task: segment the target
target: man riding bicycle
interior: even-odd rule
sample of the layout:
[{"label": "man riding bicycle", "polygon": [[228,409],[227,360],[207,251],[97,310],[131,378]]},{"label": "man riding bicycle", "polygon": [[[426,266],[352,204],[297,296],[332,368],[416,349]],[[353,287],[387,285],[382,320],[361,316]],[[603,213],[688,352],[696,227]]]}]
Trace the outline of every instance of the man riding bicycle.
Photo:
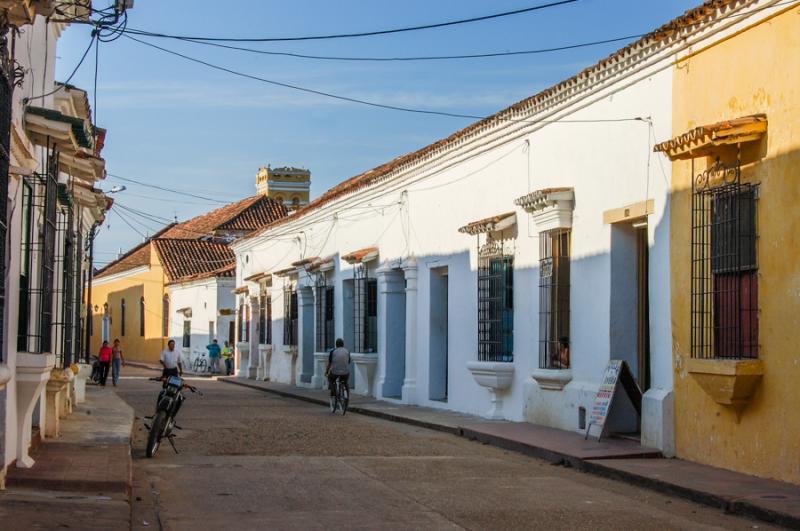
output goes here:
[{"label": "man riding bicycle", "polygon": [[348,381],[350,373],[350,352],[344,346],[344,341],[340,338],[335,341],[336,348],[330,351],[325,373],[327,377],[330,391],[331,400],[333,400],[335,395],[335,383],[337,379],[342,383],[345,389],[349,390],[348,385]]}]

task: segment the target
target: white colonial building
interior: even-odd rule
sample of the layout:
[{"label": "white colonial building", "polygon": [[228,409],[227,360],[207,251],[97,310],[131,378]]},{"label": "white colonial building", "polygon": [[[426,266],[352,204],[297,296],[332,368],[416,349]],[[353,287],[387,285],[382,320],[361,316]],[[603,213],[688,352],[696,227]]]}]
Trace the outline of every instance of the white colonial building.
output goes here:
[{"label": "white colonial building", "polygon": [[626,361],[644,395],[639,413],[631,407],[617,431],[640,431],[643,444],[673,453],[673,424],[669,274],[669,162],[652,150],[657,140],[672,137],[672,56],[722,25],[713,11],[699,23],[682,21],[679,31],[658,30],[571,78],[429,146],[342,182],[296,213],[232,244],[237,260],[236,283],[241,301],[267,330],[260,348],[251,333],[248,351],[258,348],[266,355],[240,357],[246,373],[301,386],[322,387],[325,354],[340,336],[353,354],[355,392],[405,403],[583,431],[607,364],[614,358]]}]

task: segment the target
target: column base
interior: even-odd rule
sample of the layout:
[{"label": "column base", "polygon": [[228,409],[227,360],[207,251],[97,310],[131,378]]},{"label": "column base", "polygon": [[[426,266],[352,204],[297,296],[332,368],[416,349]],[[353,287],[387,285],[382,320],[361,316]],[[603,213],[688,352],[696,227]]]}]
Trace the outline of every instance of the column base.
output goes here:
[{"label": "column base", "polygon": [[352,353],[351,358],[355,365],[355,371],[356,373],[354,393],[365,396],[371,396],[372,388],[372,383],[375,369],[377,365],[378,355],[373,353]]},{"label": "column base", "polygon": [[412,379],[405,379],[403,383],[401,394],[403,403],[412,404],[416,403],[416,392],[417,388],[416,384],[416,380]]},{"label": "column base", "polygon": [[16,466],[22,468],[31,468],[35,462],[29,455],[31,440],[31,427],[33,411],[38,400],[49,379],[50,372],[55,362],[55,356],[51,354],[40,354],[18,353],[16,370],[17,404],[17,433]]}]

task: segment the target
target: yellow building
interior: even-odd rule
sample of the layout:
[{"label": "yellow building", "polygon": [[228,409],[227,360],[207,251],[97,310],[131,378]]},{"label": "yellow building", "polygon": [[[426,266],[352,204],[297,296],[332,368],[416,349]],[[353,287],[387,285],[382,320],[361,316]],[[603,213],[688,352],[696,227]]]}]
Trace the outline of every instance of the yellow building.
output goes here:
[{"label": "yellow building", "polygon": [[673,65],[673,139],[655,146],[673,160],[671,212],[671,286],[673,334],[676,453],[678,457],[754,475],[800,484],[800,353],[800,210],[800,18],[800,6],[767,1],[755,2],[749,15],[725,21],[729,26],[712,37],[697,43]]},{"label": "yellow building", "polygon": [[170,284],[209,277],[231,276],[235,268],[235,259],[227,244],[235,239],[266,225],[286,215],[286,207],[269,197],[258,195],[225,206],[182,223],[169,225],[145,242],[135,247],[96,273],[92,283],[91,304],[93,309],[91,344],[92,352],[97,353],[103,340],[121,339],[126,359],[155,363],[169,338],[170,322],[176,309],[170,305]]},{"label": "yellow building", "polygon": [[291,167],[272,168],[268,166],[259,169],[256,175],[256,188],[258,194],[270,197],[284,204],[288,209],[295,210],[308,204],[310,199],[310,192],[311,174],[309,170]]}]

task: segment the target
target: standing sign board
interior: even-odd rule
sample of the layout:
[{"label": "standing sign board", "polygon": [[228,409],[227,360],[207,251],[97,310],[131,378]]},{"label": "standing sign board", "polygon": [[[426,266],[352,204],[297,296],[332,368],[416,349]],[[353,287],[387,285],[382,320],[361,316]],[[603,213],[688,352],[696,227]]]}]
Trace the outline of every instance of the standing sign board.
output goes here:
[{"label": "standing sign board", "polygon": [[615,398],[619,396],[619,388],[622,388],[639,416],[641,415],[641,405],[642,397],[633,375],[624,360],[611,360],[605,370],[603,378],[592,407],[585,437],[587,439],[593,426],[599,427],[601,431],[598,435],[598,441],[607,434],[607,422],[614,410]]}]

